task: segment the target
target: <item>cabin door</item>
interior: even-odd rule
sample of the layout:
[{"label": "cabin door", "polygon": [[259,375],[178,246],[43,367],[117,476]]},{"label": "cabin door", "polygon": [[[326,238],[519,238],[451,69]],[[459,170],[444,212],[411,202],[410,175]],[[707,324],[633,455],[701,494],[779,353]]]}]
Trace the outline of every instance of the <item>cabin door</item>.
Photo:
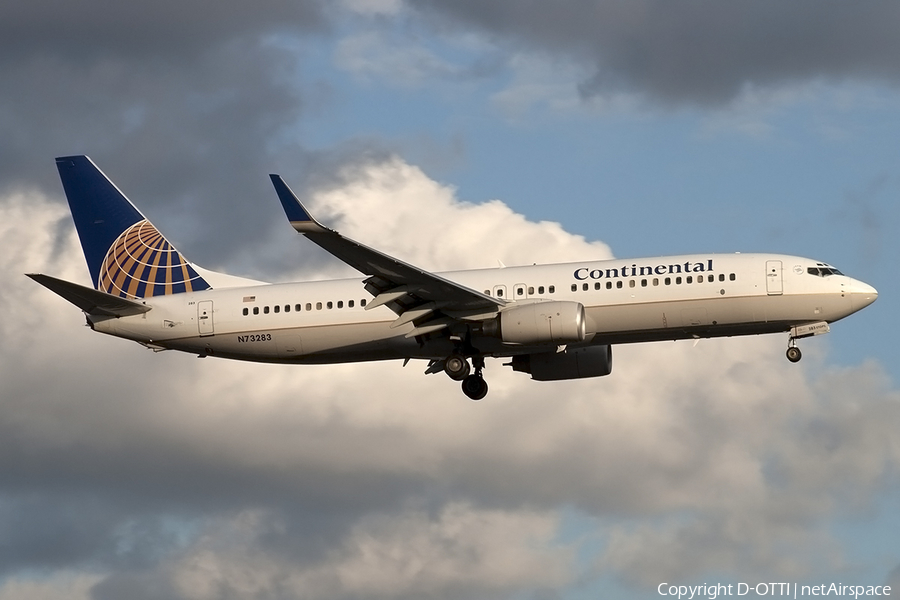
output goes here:
[{"label": "cabin door", "polygon": [[214,335],[213,306],[213,301],[200,301],[198,304],[198,322],[199,334],[202,336]]},{"label": "cabin door", "polygon": [[766,262],[766,286],[768,295],[781,295],[783,291],[782,260],[770,260]]}]

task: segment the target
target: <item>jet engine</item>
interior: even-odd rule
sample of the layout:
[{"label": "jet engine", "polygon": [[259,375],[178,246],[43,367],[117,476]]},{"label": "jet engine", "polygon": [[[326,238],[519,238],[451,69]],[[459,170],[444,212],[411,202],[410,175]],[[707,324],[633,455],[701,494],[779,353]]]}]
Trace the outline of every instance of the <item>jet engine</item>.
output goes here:
[{"label": "jet engine", "polygon": [[527,345],[549,343],[560,344],[576,343],[584,340],[586,332],[584,307],[581,303],[568,301],[549,301],[532,303],[503,310],[497,318],[485,324],[484,333],[501,338],[504,343]]},{"label": "jet engine", "polygon": [[513,356],[511,364],[513,370],[532,374],[532,379],[540,381],[551,381],[604,376],[609,375],[612,369],[612,350],[610,345],[600,345],[566,350],[558,353],[544,353]]}]

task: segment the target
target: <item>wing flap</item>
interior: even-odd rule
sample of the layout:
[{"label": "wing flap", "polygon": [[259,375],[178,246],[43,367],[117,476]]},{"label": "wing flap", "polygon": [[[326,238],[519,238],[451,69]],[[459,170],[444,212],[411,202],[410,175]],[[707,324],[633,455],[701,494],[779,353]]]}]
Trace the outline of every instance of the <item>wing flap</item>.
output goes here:
[{"label": "wing flap", "polygon": [[137,315],[150,311],[151,307],[139,302],[116,296],[60,279],[41,274],[25,274],[30,278],[67,300],[90,315],[119,317]]}]

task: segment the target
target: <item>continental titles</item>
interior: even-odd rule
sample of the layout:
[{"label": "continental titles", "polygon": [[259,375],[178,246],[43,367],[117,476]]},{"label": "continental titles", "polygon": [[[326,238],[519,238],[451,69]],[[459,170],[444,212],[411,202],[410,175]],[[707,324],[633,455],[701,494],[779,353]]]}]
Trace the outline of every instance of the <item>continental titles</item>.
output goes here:
[{"label": "continental titles", "polygon": [[582,267],[575,270],[573,274],[575,279],[581,281],[589,279],[611,279],[629,277],[707,272],[713,270],[713,259],[709,259],[705,262],[694,262],[688,261],[684,263],[670,264],[662,264],[650,266],[634,264],[620,268],[592,269],[588,267]]}]

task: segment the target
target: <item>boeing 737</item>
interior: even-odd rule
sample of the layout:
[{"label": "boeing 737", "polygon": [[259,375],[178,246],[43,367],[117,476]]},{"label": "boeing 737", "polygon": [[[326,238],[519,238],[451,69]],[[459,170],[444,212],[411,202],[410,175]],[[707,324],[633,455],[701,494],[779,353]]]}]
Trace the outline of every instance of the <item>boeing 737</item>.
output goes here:
[{"label": "boeing 737", "polygon": [[155,351],[173,349],[198,355],[268,363],[324,364],[382,360],[427,360],[426,374],[445,372],[473,400],[481,400],[489,391],[483,375],[486,357],[507,359],[506,366],[542,382],[610,375],[613,344],[778,333],[788,333],[787,359],[796,363],[802,356],[796,340],[829,332],[829,325],[875,302],[877,290],[818,260],[775,254],[704,254],[533,265],[432,273],[352,240],[316,221],[278,174],[269,176],[288,220],[295,230],[360,272],[362,278],[288,283],[263,283],[208,271],[187,261],[86,156],[67,156],[55,160],[93,283],[91,288],[39,273],[27,275],[81,309],[92,330],[135,341]]}]

